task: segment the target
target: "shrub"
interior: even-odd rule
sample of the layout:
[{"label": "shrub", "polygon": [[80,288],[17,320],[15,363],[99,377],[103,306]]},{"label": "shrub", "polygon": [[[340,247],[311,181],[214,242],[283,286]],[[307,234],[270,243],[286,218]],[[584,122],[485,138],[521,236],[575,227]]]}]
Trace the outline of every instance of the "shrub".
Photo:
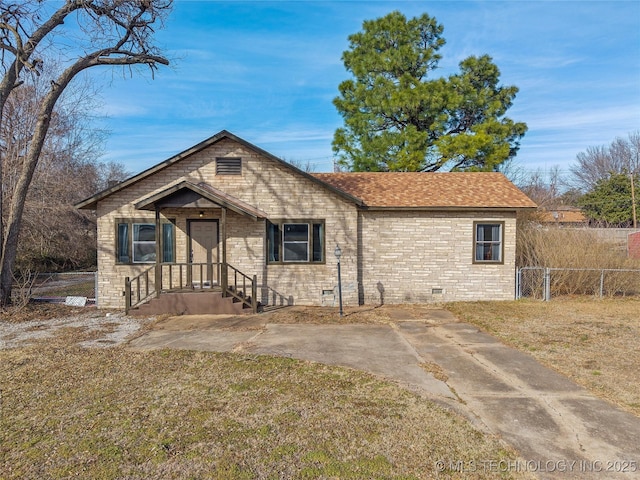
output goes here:
[{"label": "shrub", "polygon": [[[640,290],[640,272],[605,272],[601,278],[601,271],[607,269],[640,269],[640,261],[627,258],[626,246],[604,239],[593,231],[586,228],[565,228],[541,226],[530,217],[519,224],[517,244],[517,267],[540,267],[565,270],[553,270],[551,278],[551,289],[554,295],[586,294],[591,295],[600,295],[601,280],[603,284],[603,295],[637,294]],[[542,286],[541,279],[531,279],[529,288],[539,290]]]}]

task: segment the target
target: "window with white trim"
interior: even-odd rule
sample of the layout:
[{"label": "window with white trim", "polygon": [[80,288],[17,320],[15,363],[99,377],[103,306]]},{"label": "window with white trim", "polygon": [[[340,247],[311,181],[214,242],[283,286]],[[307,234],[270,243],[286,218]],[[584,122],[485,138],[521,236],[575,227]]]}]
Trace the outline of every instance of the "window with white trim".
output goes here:
[{"label": "window with white trim", "polygon": [[293,221],[267,222],[267,263],[324,263],[324,221],[320,220],[300,221]]},{"label": "window with white trim", "polygon": [[474,222],[474,263],[503,263],[503,238],[504,222],[491,223],[487,222]]}]

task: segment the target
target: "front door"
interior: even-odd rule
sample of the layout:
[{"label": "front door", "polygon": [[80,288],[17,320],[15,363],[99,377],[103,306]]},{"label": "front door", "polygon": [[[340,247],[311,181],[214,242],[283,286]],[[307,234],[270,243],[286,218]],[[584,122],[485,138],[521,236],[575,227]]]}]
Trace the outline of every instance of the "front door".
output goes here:
[{"label": "front door", "polygon": [[209,288],[217,284],[218,266],[218,221],[208,221],[194,220],[189,223],[190,238],[191,276],[192,284],[194,288]]}]

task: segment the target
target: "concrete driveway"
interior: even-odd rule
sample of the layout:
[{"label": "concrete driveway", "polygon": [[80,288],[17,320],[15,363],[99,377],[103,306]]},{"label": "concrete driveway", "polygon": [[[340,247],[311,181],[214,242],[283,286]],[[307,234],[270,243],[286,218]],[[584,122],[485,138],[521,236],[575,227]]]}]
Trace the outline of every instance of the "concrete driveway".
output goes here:
[{"label": "concrete driveway", "polygon": [[[276,355],[360,369],[387,378],[464,415],[481,429],[499,436],[519,451],[522,461],[514,465],[499,466],[507,471],[519,469],[534,472],[541,478],[640,478],[640,419],[597,398],[565,377],[541,365],[528,355],[506,346],[473,326],[460,322],[447,311],[431,309],[417,318],[398,308],[391,325],[338,325],[270,324],[268,314],[248,317],[213,316],[175,317],[159,322],[153,330],[129,343],[135,349],[169,348]],[[438,379],[431,372],[437,372]]]}]

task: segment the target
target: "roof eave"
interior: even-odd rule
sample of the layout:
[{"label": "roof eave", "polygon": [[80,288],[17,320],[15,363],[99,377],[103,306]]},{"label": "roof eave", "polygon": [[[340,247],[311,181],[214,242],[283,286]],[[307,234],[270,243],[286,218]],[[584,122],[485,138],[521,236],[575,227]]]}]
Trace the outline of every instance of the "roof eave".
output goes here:
[{"label": "roof eave", "polygon": [[187,181],[183,181],[136,203],[135,208],[142,210],[155,210],[157,202],[181,190],[186,189],[193,191],[202,197],[222,207],[233,211],[237,213],[251,218],[255,220],[266,218],[266,214],[254,208],[245,207],[239,203],[227,198],[224,198],[214,192]]}]

